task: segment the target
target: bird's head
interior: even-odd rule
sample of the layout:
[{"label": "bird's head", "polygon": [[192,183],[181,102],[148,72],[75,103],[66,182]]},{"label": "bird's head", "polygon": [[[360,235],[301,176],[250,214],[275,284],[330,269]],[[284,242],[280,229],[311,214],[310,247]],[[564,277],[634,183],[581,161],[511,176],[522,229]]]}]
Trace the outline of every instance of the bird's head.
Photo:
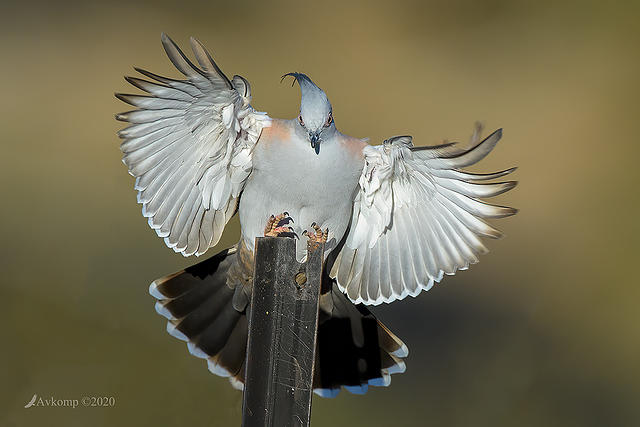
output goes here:
[{"label": "bird's head", "polygon": [[298,124],[308,137],[311,147],[318,155],[320,150],[320,144],[324,138],[328,138],[335,129],[335,125],[332,114],[332,107],[326,95],[320,88],[315,85],[309,77],[301,73],[288,73],[283,76],[283,79],[288,76],[293,76],[301,88],[301,102],[300,113],[298,117]]}]

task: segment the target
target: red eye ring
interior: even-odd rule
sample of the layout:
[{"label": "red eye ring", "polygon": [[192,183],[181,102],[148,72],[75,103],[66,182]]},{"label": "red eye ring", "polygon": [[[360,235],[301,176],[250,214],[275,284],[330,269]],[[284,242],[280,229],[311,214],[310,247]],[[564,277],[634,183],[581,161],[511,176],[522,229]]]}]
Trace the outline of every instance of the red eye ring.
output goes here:
[{"label": "red eye ring", "polygon": [[332,112],[330,112],[326,121],[325,126],[326,127],[330,126],[331,125],[333,121]]}]

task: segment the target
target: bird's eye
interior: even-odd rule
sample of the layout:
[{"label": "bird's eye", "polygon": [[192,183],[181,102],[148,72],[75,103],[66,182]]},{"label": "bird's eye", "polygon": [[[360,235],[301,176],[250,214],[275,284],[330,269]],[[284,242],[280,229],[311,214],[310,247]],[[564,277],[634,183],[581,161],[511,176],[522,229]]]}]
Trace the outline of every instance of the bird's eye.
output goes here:
[{"label": "bird's eye", "polygon": [[300,125],[304,127],[304,122],[302,117],[301,114],[298,116],[298,120],[300,124]]},{"label": "bird's eye", "polygon": [[327,127],[331,125],[333,121],[332,113],[330,112],[327,119],[325,123],[325,127]]}]

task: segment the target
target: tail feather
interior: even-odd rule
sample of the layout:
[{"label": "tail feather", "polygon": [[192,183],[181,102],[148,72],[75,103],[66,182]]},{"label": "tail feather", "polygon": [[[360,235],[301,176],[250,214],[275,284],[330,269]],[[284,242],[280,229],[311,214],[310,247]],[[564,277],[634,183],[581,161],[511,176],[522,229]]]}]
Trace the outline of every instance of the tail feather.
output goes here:
[{"label": "tail feather", "polygon": [[368,386],[388,386],[391,380],[390,374],[404,371],[405,365],[402,358],[406,356],[407,348],[405,344],[370,313],[364,305],[353,305],[343,293],[339,291],[334,281],[332,296],[332,311],[318,327],[318,345],[316,355],[316,370],[314,374],[314,386],[316,394],[325,397],[335,397],[342,386],[351,393],[362,394],[368,390]]},{"label": "tail feather", "polygon": [[232,376],[244,379],[244,364],[247,344],[248,332],[248,321],[246,316],[241,316],[237,322],[225,346],[215,358],[218,363],[223,366],[226,366]]},{"label": "tail feather", "polygon": [[155,281],[150,286],[150,294],[158,299],[155,310],[168,319],[167,329],[170,334],[186,342],[190,353],[197,357],[206,359],[210,371],[220,376],[227,377],[237,376],[243,362],[246,349],[246,339],[247,333],[246,316],[233,308],[234,289],[227,285],[227,273],[234,262],[236,250],[232,249],[224,251],[198,264]]},{"label": "tail feather", "polygon": [[207,299],[180,320],[176,327],[192,340],[199,341],[199,336],[211,327],[217,325],[216,319],[222,314],[222,310],[226,309],[230,304],[233,293],[232,290],[223,285],[212,293]]},{"label": "tail feather", "polygon": [[209,324],[194,340],[197,346],[210,356],[215,356],[221,351],[227,342],[240,318],[245,315],[236,311],[231,303],[231,299],[229,299],[219,312],[217,316]]},{"label": "tail feather", "polygon": [[177,298],[174,298],[164,303],[164,306],[175,318],[180,319],[193,315],[195,311],[200,309],[207,304],[215,304],[215,302],[224,298],[224,295],[217,295],[225,292],[224,281],[217,280],[207,286],[192,285],[194,289],[186,293]]},{"label": "tail feather", "polygon": [[[220,269],[227,270],[230,265],[222,266],[220,264],[227,260],[227,256],[235,253],[235,248],[231,248],[223,251],[193,266],[156,280],[151,284],[149,290],[150,294],[158,299],[172,299],[180,297],[187,293],[199,288],[209,288],[214,284],[203,280],[208,276],[212,275]],[[193,286],[197,283],[201,283],[197,286]]]},{"label": "tail feather", "polygon": [[[241,246],[227,250],[184,270],[157,280],[150,285],[149,293],[157,299],[156,311],[168,319],[167,330],[174,336],[186,342],[190,353],[197,357],[206,359],[210,371],[218,376],[227,377],[235,388],[243,389],[248,329],[246,296],[250,293],[242,288],[247,281],[252,262],[247,261],[246,247]],[[317,340],[316,359],[313,388],[316,394],[326,397],[336,396],[342,386],[352,393],[359,394],[366,392],[369,386],[389,386],[392,373],[404,372],[405,366],[403,359],[409,353],[403,342],[381,323],[362,305],[355,306],[337,287],[333,280],[323,284],[323,292],[330,292],[321,297],[321,308]]]},{"label": "tail feather", "polygon": [[381,348],[385,349],[387,353],[394,355],[400,358],[404,358],[408,356],[408,347],[394,334],[388,329],[385,325],[378,321],[378,339],[380,343]]}]

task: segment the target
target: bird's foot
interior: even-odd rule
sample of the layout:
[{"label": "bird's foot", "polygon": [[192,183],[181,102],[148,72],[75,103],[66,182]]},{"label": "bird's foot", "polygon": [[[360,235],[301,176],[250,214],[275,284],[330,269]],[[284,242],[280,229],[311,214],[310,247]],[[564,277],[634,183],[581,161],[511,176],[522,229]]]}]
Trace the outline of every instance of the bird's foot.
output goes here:
[{"label": "bird's foot", "polygon": [[308,242],[307,245],[309,249],[314,250],[318,248],[322,244],[327,243],[328,234],[329,230],[327,228],[323,231],[315,222],[310,225],[313,229],[313,233],[305,230],[302,234],[308,238]]},{"label": "bird's foot", "polygon": [[271,215],[268,220],[264,230],[264,237],[281,237],[298,238],[298,235],[295,233],[293,228],[287,225],[294,222],[287,212],[283,212],[282,214],[276,215]]}]

